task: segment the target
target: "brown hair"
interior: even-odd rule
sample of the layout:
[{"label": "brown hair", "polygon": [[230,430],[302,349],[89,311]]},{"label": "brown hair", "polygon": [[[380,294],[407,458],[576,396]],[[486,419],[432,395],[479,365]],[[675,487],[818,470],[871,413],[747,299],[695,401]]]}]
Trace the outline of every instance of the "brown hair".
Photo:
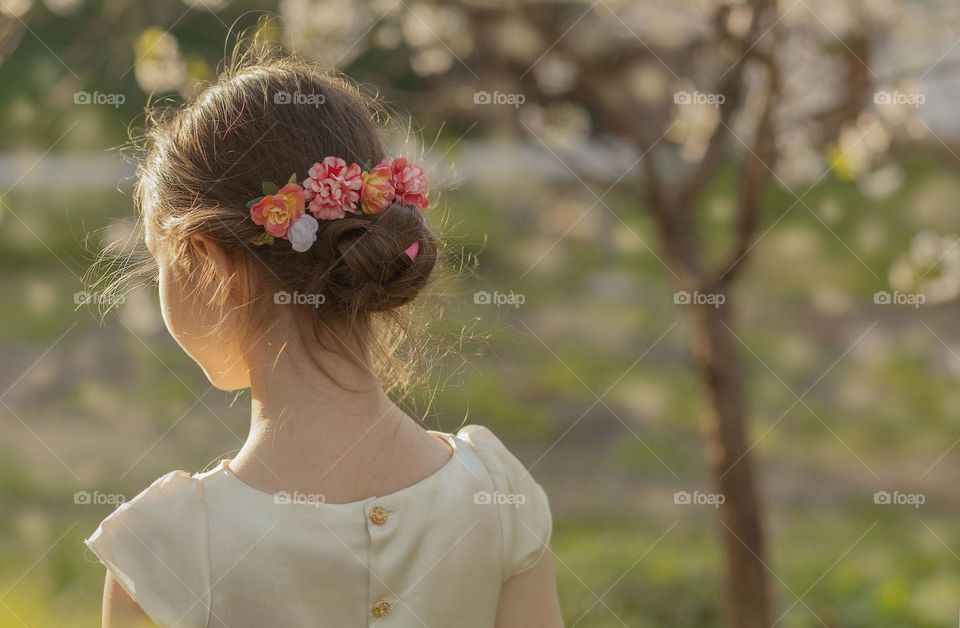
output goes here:
[{"label": "brown hair", "polygon": [[[370,168],[386,156],[377,132],[375,103],[348,82],[297,58],[251,50],[235,59],[217,81],[179,109],[164,116],[150,116],[138,166],[135,198],[165,258],[184,273],[198,273],[202,283],[221,299],[208,270],[198,266],[189,236],[204,233],[243,267],[252,299],[241,311],[244,330],[262,329],[276,307],[274,295],[285,292],[323,296],[321,306],[294,303],[283,307],[301,308],[297,318],[303,330],[328,348],[343,348],[344,333],[363,350],[362,361],[391,360],[402,338],[409,336],[409,322],[403,307],[411,302],[429,281],[438,257],[438,241],[416,208],[395,204],[377,215],[349,214],[344,219],[321,221],[316,243],[305,253],[294,252],[286,239],[262,246],[251,243],[264,229],[251,221],[247,201],[261,195],[262,181],[285,182],[294,172],[301,181],[312,164],[330,155]],[[403,251],[416,240],[420,253],[411,261]],[[398,374],[406,370],[380,361],[378,370]]]}]

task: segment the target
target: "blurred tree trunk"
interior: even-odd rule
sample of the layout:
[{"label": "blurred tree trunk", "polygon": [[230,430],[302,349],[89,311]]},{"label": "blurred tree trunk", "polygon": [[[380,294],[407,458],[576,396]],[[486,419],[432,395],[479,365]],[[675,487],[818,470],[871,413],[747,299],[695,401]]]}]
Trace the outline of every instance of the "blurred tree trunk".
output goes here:
[{"label": "blurred tree trunk", "polygon": [[745,434],[745,398],[737,342],[731,330],[732,308],[728,294],[727,299],[722,306],[691,305],[689,316],[691,327],[690,349],[697,370],[701,401],[700,423],[714,490],[726,498],[718,513],[723,529],[725,560],[725,584],[728,602],[729,626],[737,628],[770,628],[770,610],[766,568],[762,561],[764,550],[761,508],[750,458],[747,454]]},{"label": "blurred tree trunk", "polygon": [[[675,46],[650,47],[631,29],[632,38],[610,37],[611,46],[604,46],[604,28],[628,25],[613,7],[572,1],[551,3],[523,2],[510,6],[493,3],[458,2],[474,26],[477,48],[470,63],[476,63],[485,89],[523,94],[536,108],[529,120],[545,119],[551,106],[573,103],[587,111],[595,137],[614,140],[614,146],[629,146],[638,158],[614,183],[634,207],[638,204],[651,214],[668,269],[680,291],[725,296],[722,305],[689,303],[678,308],[690,322],[689,350],[696,373],[700,405],[700,424],[714,490],[725,498],[717,513],[724,550],[724,598],[729,628],[769,628],[771,624],[770,585],[765,556],[761,503],[747,445],[748,414],[730,291],[756,243],[765,191],[769,188],[777,160],[775,109],[782,92],[779,59],[783,54],[779,0],[706,0],[696,3],[703,11],[701,29]],[[735,216],[729,228],[731,245],[714,258],[703,244],[702,205],[720,171],[730,172],[737,182]],[[716,116],[693,112],[686,117],[676,96],[692,89],[716,98]],[[622,219],[605,202],[608,190],[594,204],[604,208],[601,249],[614,252],[612,226]],[[533,58],[522,58],[522,51],[501,44],[527,29],[534,33]],[[696,142],[703,148],[699,158],[683,154],[683,128],[689,134],[700,123],[708,130]],[[558,69],[573,65],[568,85],[552,91],[546,64],[552,59]],[[590,173],[577,171],[560,159],[578,182],[589,188]],[[527,121],[516,124],[546,145]],[[665,85],[661,96],[656,92],[657,75]],[[442,93],[453,93],[448,84],[441,85]],[[487,117],[505,113],[485,110]]]},{"label": "blurred tree trunk", "polygon": [[704,269],[703,254],[693,216],[688,206],[667,200],[652,162],[648,164],[647,201],[653,211],[671,266],[679,270],[677,288],[688,293],[723,297],[723,303],[698,302],[693,297],[682,307],[690,324],[689,349],[696,373],[700,404],[700,426],[714,490],[725,498],[718,511],[724,550],[724,586],[729,628],[770,628],[770,602],[760,501],[746,438],[748,414],[733,312],[731,285],[747,256],[758,220],[762,195],[769,173],[760,155],[770,155],[772,140],[762,132],[769,125],[769,114],[764,114],[751,156],[741,165],[737,244],[731,251],[728,262],[715,269]]},{"label": "blurred tree trunk", "polygon": [[[724,581],[727,623],[731,628],[770,628],[771,604],[760,499],[747,442],[747,408],[732,301],[732,284],[747,260],[753,246],[763,202],[776,159],[774,112],[781,85],[775,52],[778,44],[776,0],[751,0],[755,11],[749,35],[739,43],[744,55],[720,82],[718,92],[725,95],[721,118],[710,139],[706,153],[689,177],[678,186],[669,186],[654,159],[644,158],[644,197],[656,221],[664,248],[678,278],[677,289],[707,295],[723,295],[723,303],[697,303],[694,298],[685,308],[691,328],[689,346],[696,373],[700,399],[700,425],[713,488],[725,498],[718,511],[724,550]],[[758,107],[748,146],[741,160],[733,162],[737,180],[737,203],[733,242],[726,259],[714,266],[706,260],[695,210],[709,180],[717,171],[731,146],[744,145],[742,140],[731,142],[733,134],[729,126],[736,112],[745,108],[743,69],[752,54],[759,54],[757,42],[765,37],[768,50],[758,60],[767,77],[753,90]],[[640,138],[641,150],[649,152],[652,146],[639,129],[633,129],[633,137]],[[628,115],[611,115],[627,130]]]}]

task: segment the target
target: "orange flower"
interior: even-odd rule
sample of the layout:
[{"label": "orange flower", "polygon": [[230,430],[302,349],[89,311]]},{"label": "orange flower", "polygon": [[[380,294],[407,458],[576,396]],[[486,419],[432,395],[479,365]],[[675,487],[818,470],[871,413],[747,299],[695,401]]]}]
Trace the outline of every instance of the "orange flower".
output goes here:
[{"label": "orange flower", "polygon": [[266,195],[253,204],[250,211],[252,220],[257,224],[264,226],[266,232],[275,237],[285,238],[290,227],[304,213],[305,201],[303,188],[295,183],[287,183],[274,194]]},{"label": "orange flower", "polygon": [[395,190],[391,181],[392,175],[390,166],[387,161],[383,160],[369,172],[363,172],[363,183],[360,195],[361,208],[364,213],[371,214],[379,213],[386,209],[392,202],[395,196]]}]

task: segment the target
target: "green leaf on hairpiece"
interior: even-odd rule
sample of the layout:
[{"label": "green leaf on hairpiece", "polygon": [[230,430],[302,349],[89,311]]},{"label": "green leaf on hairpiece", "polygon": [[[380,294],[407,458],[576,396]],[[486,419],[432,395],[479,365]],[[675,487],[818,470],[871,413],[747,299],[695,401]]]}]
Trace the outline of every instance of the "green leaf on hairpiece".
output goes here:
[{"label": "green leaf on hairpiece", "polygon": [[265,195],[272,195],[277,193],[279,189],[277,185],[271,182],[262,182],[262,190]]},{"label": "green leaf on hairpiece", "polygon": [[255,245],[268,245],[272,244],[275,240],[273,236],[265,232],[261,234],[250,240],[251,243]]},{"label": "green leaf on hairpiece", "polygon": [[262,196],[251,200],[247,203],[246,207],[248,208],[252,208],[252,207],[263,199],[263,197]]},{"label": "green leaf on hairpiece", "polygon": [[289,179],[288,178],[288,183],[297,183],[298,181],[296,173],[292,173]]}]

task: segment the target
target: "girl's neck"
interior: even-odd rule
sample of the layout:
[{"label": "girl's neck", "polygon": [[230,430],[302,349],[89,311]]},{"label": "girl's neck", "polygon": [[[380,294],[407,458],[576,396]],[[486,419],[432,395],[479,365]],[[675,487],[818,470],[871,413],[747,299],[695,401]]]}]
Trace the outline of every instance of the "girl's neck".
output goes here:
[{"label": "girl's neck", "polygon": [[[288,343],[280,350],[277,344],[265,343],[252,353],[250,375],[252,406],[250,432],[241,450],[230,463],[231,470],[241,479],[267,492],[296,491],[322,493],[328,501],[352,501],[367,492],[383,494],[384,490],[376,488],[390,472],[391,465],[404,465],[407,457],[425,460],[428,465],[412,473],[425,475],[437,467],[437,442],[390,400],[370,368],[332,352],[314,353],[313,358],[297,343]],[[387,486],[388,491],[404,487],[406,480],[400,479],[399,486]],[[449,456],[444,445],[441,463]]]}]

